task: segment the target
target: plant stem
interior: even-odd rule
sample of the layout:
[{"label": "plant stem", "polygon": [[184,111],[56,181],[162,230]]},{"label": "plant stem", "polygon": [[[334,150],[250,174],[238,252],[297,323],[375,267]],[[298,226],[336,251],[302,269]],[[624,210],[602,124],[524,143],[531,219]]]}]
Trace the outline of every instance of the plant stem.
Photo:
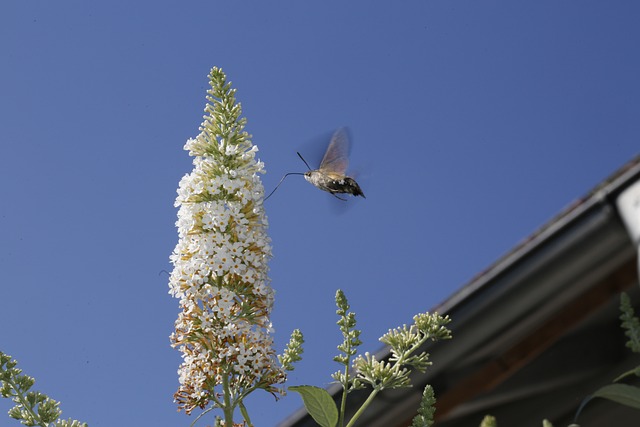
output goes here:
[{"label": "plant stem", "polygon": [[349,365],[350,361],[348,360],[345,366],[345,381],[343,384],[343,392],[341,400],[341,404],[339,413],[339,417],[338,426],[343,427],[344,425],[344,416],[346,408],[346,402],[349,385]]},{"label": "plant stem", "polygon": [[374,398],[380,390],[381,389],[375,388],[374,388],[369,396],[366,400],[350,420],[346,427],[351,427],[355,422],[362,414],[368,406],[373,400]]},{"label": "plant stem", "polygon": [[225,420],[225,427],[233,427],[233,413],[234,411],[231,402],[231,398],[229,386],[229,381],[228,374],[225,372],[222,376],[222,381],[224,397],[224,406],[223,408]]},{"label": "plant stem", "polygon": [[22,407],[32,415],[34,421],[36,421],[39,426],[44,427],[48,426],[44,423],[43,423],[39,416],[30,405],[21,390],[18,386],[11,378],[5,381],[10,384],[11,388],[16,392],[13,395],[14,399],[11,399],[17,403],[15,398],[17,398]]}]

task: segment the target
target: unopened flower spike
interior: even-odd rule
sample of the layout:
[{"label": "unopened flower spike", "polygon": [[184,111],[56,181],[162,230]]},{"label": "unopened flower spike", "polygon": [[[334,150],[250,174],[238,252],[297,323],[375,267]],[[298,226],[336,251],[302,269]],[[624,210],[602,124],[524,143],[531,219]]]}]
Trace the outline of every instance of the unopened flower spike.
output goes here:
[{"label": "unopened flower spike", "polygon": [[414,418],[412,422],[411,427],[428,427],[433,425],[434,421],[435,405],[436,401],[434,391],[431,385],[425,386],[425,387],[418,411],[417,410],[418,414]]},{"label": "unopened flower spike", "polygon": [[[339,319],[337,323],[343,336],[343,342],[337,347],[342,353],[335,356],[333,360],[345,366],[345,370],[336,372],[332,375],[334,379],[345,386],[351,381],[351,376],[349,370],[351,358],[357,353],[357,347],[362,343],[359,337],[362,331],[355,329],[356,323],[355,313],[349,311],[350,307],[346,297],[342,290],[338,290],[335,297]],[[351,388],[347,386],[347,390]]]}]

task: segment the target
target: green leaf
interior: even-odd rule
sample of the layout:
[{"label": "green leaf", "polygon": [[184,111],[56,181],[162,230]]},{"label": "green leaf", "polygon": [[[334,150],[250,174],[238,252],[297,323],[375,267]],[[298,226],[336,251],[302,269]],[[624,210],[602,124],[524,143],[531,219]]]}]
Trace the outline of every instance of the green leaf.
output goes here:
[{"label": "green leaf", "polygon": [[593,397],[599,397],[607,399],[636,409],[640,409],[640,388],[625,384],[613,384],[602,387],[593,394]]},{"label": "green leaf", "polygon": [[618,382],[627,377],[630,376],[634,375],[640,377],[640,366],[637,367],[626,372],[620,375],[612,381],[614,382]]},{"label": "green leaf", "polygon": [[603,387],[598,390],[592,395],[585,398],[580,405],[573,420],[577,420],[585,406],[595,397],[599,397],[607,399],[636,409],[640,409],[640,388],[624,384],[611,384]]},{"label": "green leaf", "polygon": [[292,386],[287,389],[297,392],[301,395],[305,407],[314,420],[322,427],[335,427],[338,420],[338,412],[333,399],[329,393],[324,389],[313,386]]}]

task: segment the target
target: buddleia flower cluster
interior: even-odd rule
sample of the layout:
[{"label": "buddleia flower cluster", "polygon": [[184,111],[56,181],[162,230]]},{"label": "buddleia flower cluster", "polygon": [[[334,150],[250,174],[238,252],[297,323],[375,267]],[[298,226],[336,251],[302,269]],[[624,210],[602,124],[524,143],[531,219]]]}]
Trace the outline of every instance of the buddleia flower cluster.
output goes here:
[{"label": "buddleia flower cluster", "polygon": [[[220,69],[214,67],[209,74],[210,85],[204,119],[198,136],[188,140],[184,148],[194,157],[192,172],[184,176],[180,182],[175,206],[179,208],[177,224],[179,240],[170,258],[173,266],[169,284],[170,294],[180,300],[181,311],[175,323],[175,331],[171,336],[172,345],[181,351],[183,361],[179,368],[179,388],[174,397],[179,407],[189,413],[197,407],[204,408],[211,403],[225,411],[226,419],[238,405],[244,414],[242,399],[254,389],[264,389],[277,396],[282,390],[277,386],[285,381],[285,367],[280,366],[272,345],[270,315],[275,295],[269,283],[267,263],[271,256],[270,240],[266,232],[268,224],[263,205],[263,187],[258,174],[264,173],[264,164],[256,159],[257,146],[252,145],[249,134],[243,131],[246,121],[241,115],[241,106],[235,101],[235,92]],[[298,354],[298,348],[287,348],[288,353]]]}]

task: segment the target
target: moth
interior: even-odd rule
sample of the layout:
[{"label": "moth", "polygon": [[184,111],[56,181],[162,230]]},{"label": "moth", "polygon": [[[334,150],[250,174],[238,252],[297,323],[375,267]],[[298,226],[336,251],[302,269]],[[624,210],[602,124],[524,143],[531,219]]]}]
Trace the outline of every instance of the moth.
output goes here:
[{"label": "moth", "polygon": [[346,175],[349,161],[348,157],[350,144],[346,128],[340,128],[333,135],[318,169],[313,170],[298,151],[297,154],[305,164],[309,170],[303,173],[292,172],[284,175],[278,184],[274,189],[265,199],[265,201],[274,193],[287,176],[292,175],[303,175],[306,180],[321,190],[328,192],[342,201],[347,201],[337,194],[349,194],[366,198],[358,183],[353,178]]}]

